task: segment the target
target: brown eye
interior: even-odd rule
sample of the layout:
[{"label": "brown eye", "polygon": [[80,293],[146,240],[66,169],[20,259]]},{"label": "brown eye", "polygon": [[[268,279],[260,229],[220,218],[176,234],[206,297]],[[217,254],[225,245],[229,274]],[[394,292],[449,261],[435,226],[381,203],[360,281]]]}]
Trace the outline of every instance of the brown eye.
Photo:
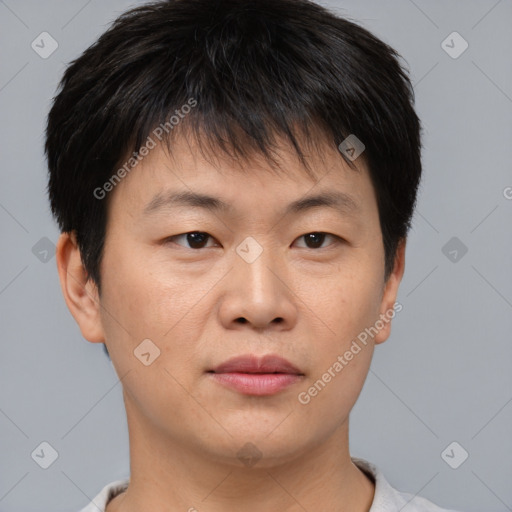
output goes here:
[{"label": "brown eye", "polygon": [[184,246],[180,243],[175,241],[181,238],[184,238],[189,247],[185,246],[187,248],[196,249],[200,249],[205,248],[208,240],[213,238],[207,233],[198,231],[190,232],[172,236],[166,239],[167,242],[174,242],[178,244]]},{"label": "brown eye", "polygon": [[334,239],[340,240],[340,238],[334,235],[328,233],[322,232],[313,232],[301,236],[297,240],[304,239],[307,248],[311,249],[326,248],[322,246],[327,237]]}]

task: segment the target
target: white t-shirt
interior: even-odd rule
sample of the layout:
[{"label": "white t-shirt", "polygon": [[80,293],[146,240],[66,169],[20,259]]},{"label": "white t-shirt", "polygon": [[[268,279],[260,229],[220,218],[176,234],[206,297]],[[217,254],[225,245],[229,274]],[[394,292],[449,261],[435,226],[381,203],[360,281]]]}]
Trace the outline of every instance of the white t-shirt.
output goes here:
[{"label": "white t-shirt", "polygon": [[[361,470],[373,477],[375,484],[375,491],[374,498],[369,512],[457,512],[457,511],[440,508],[428,500],[408,493],[398,491],[391,486],[384,477],[380,470],[374,465],[363,459],[353,457],[352,460]],[[125,491],[128,487],[129,479],[125,479],[112,482],[103,488],[90,504],[84,508],[79,512],[104,512],[106,508],[107,503],[117,495]]]}]

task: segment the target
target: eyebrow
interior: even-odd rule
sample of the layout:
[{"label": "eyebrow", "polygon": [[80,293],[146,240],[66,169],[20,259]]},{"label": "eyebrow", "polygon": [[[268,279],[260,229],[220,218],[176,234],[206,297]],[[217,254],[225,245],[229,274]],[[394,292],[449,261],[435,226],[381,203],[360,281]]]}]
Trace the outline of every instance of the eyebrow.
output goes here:
[{"label": "eyebrow", "polygon": [[[164,210],[181,207],[193,207],[202,209],[213,212],[221,212],[228,213],[233,211],[233,206],[219,198],[205,194],[188,191],[184,191],[174,192],[173,191],[166,193],[157,193],[146,206],[143,211],[143,215],[149,215]],[[304,197],[294,201],[287,205],[283,211],[283,215],[301,213],[308,210],[319,207],[327,207],[332,208],[345,215],[352,215],[358,212],[360,208],[357,202],[348,194],[338,191],[326,191],[313,195]]]}]

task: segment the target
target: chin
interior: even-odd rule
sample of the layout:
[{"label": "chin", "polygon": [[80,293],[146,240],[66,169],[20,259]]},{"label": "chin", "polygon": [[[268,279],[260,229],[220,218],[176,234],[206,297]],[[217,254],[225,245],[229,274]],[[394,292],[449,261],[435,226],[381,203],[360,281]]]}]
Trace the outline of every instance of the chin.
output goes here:
[{"label": "chin", "polygon": [[199,444],[199,451],[201,456],[205,456],[217,463],[239,468],[260,469],[276,467],[291,463],[309,450],[313,450],[319,442],[317,437],[308,438],[308,432],[302,432],[299,425],[279,426],[279,420],[269,427],[267,423],[259,424],[254,420],[252,424],[234,428],[223,422],[223,426],[226,430],[220,429],[210,436],[195,440],[196,448]]}]

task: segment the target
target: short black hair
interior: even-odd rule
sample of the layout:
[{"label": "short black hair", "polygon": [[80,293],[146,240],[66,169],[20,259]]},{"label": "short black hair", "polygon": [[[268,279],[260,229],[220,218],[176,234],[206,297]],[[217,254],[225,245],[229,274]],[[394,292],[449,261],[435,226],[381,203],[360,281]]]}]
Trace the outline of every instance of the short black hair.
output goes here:
[{"label": "short black hair", "polygon": [[[298,140],[314,141],[320,132],[322,142],[337,146],[352,133],[366,146],[363,155],[376,193],[385,254],[386,279],[393,268],[397,247],[409,230],[421,175],[421,125],[414,109],[414,92],[406,69],[400,62],[401,57],[394,49],[351,20],[339,16],[308,0],[165,0],[142,5],[119,16],[102,36],[67,67],[48,116],[45,149],[49,170],[48,190],[52,211],[62,232],[75,232],[86,274],[101,288],[99,269],[105,240],[108,200],[102,200],[117,174],[118,179],[136,165],[147,139],[159,127],[170,150],[176,132],[192,134],[208,155],[220,150],[243,161],[256,152],[271,159],[276,136],[288,140],[304,164],[303,149]],[[355,164],[340,153],[352,168]],[[180,117],[178,125],[171,119]]]}]

